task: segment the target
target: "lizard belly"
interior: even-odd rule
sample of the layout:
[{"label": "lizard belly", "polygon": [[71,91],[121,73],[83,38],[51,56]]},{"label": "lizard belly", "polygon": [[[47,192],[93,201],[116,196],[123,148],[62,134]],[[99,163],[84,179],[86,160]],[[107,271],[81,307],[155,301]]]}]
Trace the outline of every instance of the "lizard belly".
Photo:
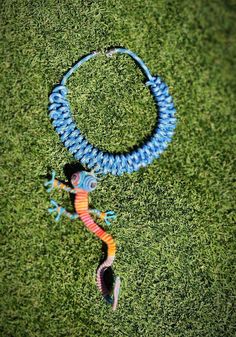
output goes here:
[{"label": "lizard belly", "polygon": [[101,227],[96,224],[90,215],[88,211],[88,192],[84,191],[82,191],[77,194],[76,193],[75,202],[75,209],[81,220],[83,221],[87,228],[103,241],[107,244],[108,248],[108,256],[115,256],[116,248],[115,242],[114,241],[111,235],[105,232]]},{"label": "lizard belly", "polygon": [[82,190],[82,191],[76,194],[75,199],[75,208],[76,212],[80,215],[82,213],[86,211],[87,213],[88,209],[88,192]]}]

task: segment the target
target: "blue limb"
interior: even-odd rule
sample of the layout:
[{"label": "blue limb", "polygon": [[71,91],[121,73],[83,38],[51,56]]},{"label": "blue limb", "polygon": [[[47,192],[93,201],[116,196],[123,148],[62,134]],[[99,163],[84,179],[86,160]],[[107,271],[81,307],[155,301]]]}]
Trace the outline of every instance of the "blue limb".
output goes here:
[{"label": "blue limb", "polygon": [[56,212],[57,214],[55,221],[59,221],[60,218],[62,214],[63,214],[72,220],[77,219],[79,217],[77,213],[75,213],[73,214],[67,211],[66,210],[66,209],[57,204],[57,203],[54,199],[50,200],[51,204],[55,207],[54,208],[50,208],[48,209],[49,213],[51,213]]},{"label": "blue limb", "polygon": [[104,220],[107,225],[110,225],[111,223],[110,221],[116,218],[116,213],[113,211],[109,211],[111,210],[104,212],[102,212],[96,209],[90,209],[89,212],[94,214],[102,220]]},{"label": "blue limb", "polygon": [[73,214],[65,210],[64,215],[71,219],[72,220],[77,219],[79,217],[77,213],[73,213]]},{"label": "blue limb", "polygon": [[48,187],[47,192],[51,192],[54,187],[55,178],[56,174],[56,173],[53,169],[52,173],[52,177],[51,180],[46,181],[44,184],[44,186],[49,186],[49,189]]},{"label": "blue limb", "polygon": [[111,224],[110,220],[111,221],[116,218],[116,213],[113,211],[106,211],[105,214],[104,220],[107,225],[110,225]]},{"label": "blue limb", "polygon": [[57,214],[56,218],[55,216],[55,221],[58,222],[62,214],[66,211],[65,208],[62,207],[58,205],[58,204],[55,200],[51,199],[53,200],[50,200],[50,202],[54,207],[55,208],[50,208],[48,209],[49,213],[53,213],[56,212]]}]

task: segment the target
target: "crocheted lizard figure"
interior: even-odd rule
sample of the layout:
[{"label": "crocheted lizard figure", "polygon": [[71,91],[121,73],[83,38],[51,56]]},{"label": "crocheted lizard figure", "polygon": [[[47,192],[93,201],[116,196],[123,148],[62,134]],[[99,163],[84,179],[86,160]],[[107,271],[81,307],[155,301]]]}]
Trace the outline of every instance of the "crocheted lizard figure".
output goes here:
[{"label": "crocheted lizard figure", "polygon": [[88,229],[92,232],[99,238],[106,243],[108,248],[107,252],[107,256],[104,262],[98,267],[96,277],[97,285],[107,303],[112,304],[113,311],[117,307],[120,285],[120,278],[116,276],[113,289],[113,296],[111,296],[104,282],[104,273],[107,268],[111,266],[115,258],[116,245],[111,235],[110,235],[94,222],[90,214],[93,214],[104,220],[107,225],[109,225],[111,220],[116,217],[115,213],[111,211],[102,212],[96,209],[90,209],[88,197],[89,193],[95,189],[97,185],[97,178],[94,172],[81,171],[73,174],[71,178],[71,183],[73,188],[61,182],[55,178],[55,171],[53,171],[51,180],[46,182],[44,186],[49,186],[47,191],[50,192],[54,188],[59,188],[75,195],[74,207],[76,212],[72,214],[62,207],[54,200],[50,201],[53,207],[48,209],[50,213],[56,212],[57,214],[55,220],[58,222],[62,214],[63,214],[71,219],[75,219],[80,218]]}]

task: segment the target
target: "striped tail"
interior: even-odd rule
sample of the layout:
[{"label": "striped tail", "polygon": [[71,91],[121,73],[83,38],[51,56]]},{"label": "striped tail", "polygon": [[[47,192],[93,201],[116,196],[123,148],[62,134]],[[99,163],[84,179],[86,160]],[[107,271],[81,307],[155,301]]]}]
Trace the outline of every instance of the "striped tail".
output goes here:
[{"label": "striped tail", "polygon": [[107,268],[112,266],[114,259],[115,259],[116,245],[111,235],[107,233],[100,227],[96,224],[88,212],[88,197],[87,192],[84,191],[77,194],[75,200],[75,208],[81,219],[89,230],[92,232],[104,242],[105,242],[108,248],[106,260],[100,265],[97,271],[97,276],[96,278],[98,287],[107,303],[112,304],[113,311],[117,307],[120,285],[120,281],[119,277],[116,277],[113,292],[113,296],[111,296],[109,291],[104,281],[104,274]]},{"label": "striped tail", "polygon": [[118,303],[119,292],[120,288],[120,278],[116,277],[114,285],[113,294],[113,298],[110,294],[108,290],[104,281],[104,274],[107,268],[111,266],[113,262],[115,257],[111,256],[110,257],[108,256],[104,262],[100,265],[97,271],[97,285],[107,303],[112,304],[113,311],[114,309],[115,311]]}]

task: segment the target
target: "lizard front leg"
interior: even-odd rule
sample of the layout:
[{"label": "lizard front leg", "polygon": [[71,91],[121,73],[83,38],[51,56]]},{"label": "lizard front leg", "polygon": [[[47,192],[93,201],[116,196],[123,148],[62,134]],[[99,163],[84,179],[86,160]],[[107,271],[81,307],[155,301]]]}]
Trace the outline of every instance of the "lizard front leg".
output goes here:
[{"label": "lizard front leg", "polygon": [[57,179],[55,177],[56,174],[54,170],[52,172],[52,176],[51,180],[45,182],[44,185],[45,186],[49,186],[49,189],[48,187],[47,192],[51,192],[53,188],[56,188],[67,191],[67,192],[75,194],[77,193],[76,189],[74,189],[65,184],[61,182]]}]

